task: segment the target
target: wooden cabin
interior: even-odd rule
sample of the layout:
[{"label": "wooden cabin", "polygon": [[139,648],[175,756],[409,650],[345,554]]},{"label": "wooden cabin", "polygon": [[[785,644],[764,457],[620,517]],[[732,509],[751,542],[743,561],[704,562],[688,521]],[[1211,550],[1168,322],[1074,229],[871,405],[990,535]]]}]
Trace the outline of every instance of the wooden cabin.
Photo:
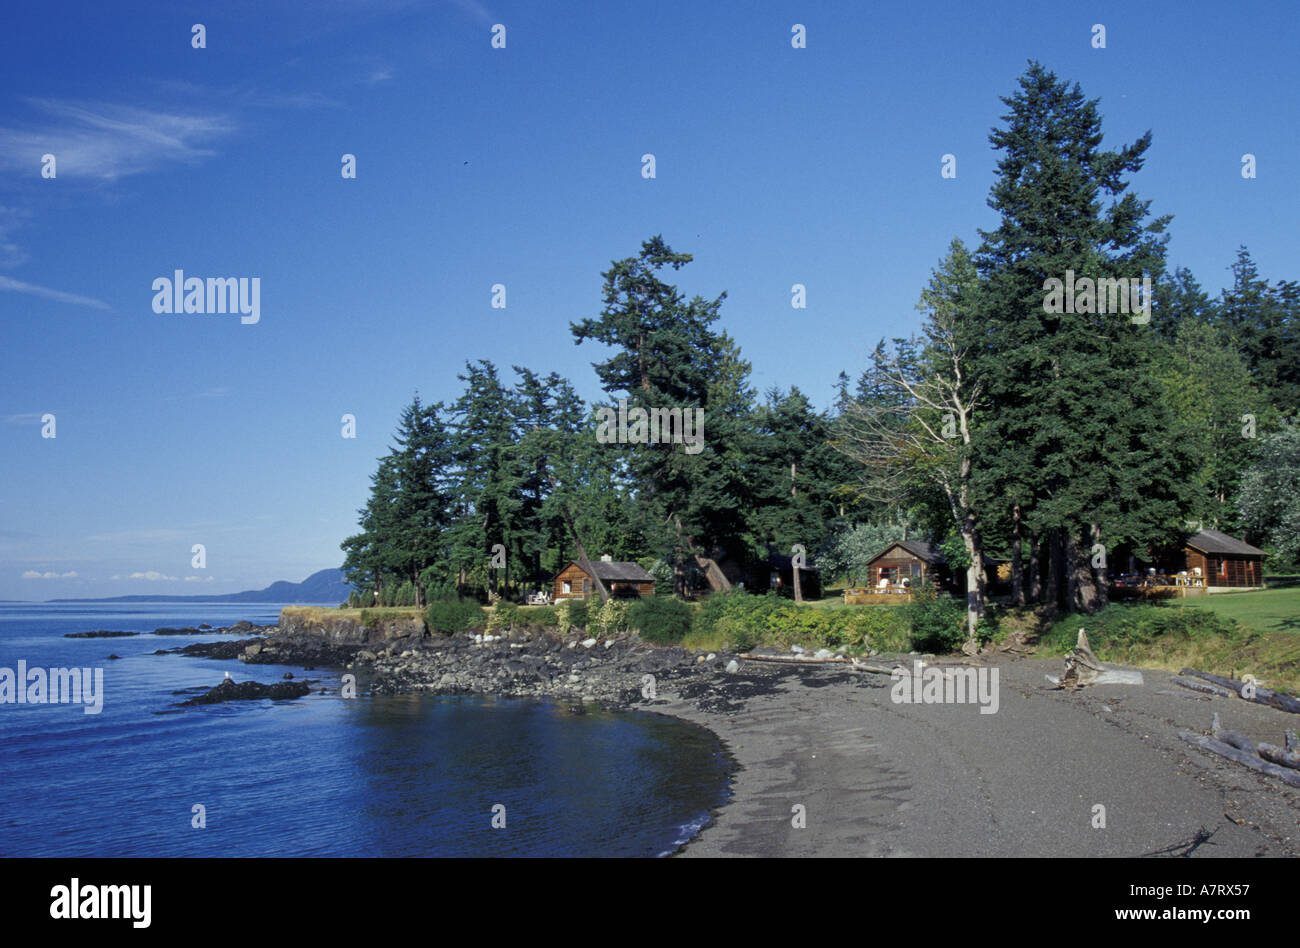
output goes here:
[{"label": "wooden cabin", "polygon": [[902,540],[893,543],[867,561],[868,585],[872,589],[900,587],[905,578],[911,586],[926,584],[951,586],[951,575],[942,552],[931,543],[921,540]]},{"label": "wooden cabin", "polygon": [[[603,557],[598,561],[591,561],[591,568],[603,583],[611,596],[617,599],[654,596],[654,578],[637,563],[612,561],[609,557]],[[599,595],[592,574],[587,573],[578,561],[572,561],[556,575],[553,585],[553,600],[557,602],[563,599],[573,598],[582,599],[592,595]]]},{"label": "wooden cabin", "polygon": [[1216,530],[1202,529],[1184,543],[1181,568],[1193,576],[1199,568],[1208,588],[1231,587],[1239,588],[1264,587],[1263,564],[1265,552],[1242,541]]},{"label": "wooden cabin", "polygon": [[1127,565],[1127,569],[1121,569],[1112,581],[1118,589],[1136,588],[1150,590],[1175,589],[1177,595],[1182,595],[1264,587],[1263,568],[1265,552],[1236,538],[1213,529],[1201,529],[1187,539],[1181,546],[1147,551],[1145,555],[1128,546],[1117,546],[1113,560]]}]

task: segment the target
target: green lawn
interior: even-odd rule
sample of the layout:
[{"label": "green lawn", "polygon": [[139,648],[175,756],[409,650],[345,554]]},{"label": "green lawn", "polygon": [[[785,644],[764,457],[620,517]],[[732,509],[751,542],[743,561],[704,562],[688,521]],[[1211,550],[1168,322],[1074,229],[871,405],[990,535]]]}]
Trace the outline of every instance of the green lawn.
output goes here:
[{"label": "green lawn", "polygon": [[1300,632],[1300,587],[1289,587],[1237,593],[1213,594],[1201,597],[1167,600],[1172,605],[1208,609],[1260,632]]}]

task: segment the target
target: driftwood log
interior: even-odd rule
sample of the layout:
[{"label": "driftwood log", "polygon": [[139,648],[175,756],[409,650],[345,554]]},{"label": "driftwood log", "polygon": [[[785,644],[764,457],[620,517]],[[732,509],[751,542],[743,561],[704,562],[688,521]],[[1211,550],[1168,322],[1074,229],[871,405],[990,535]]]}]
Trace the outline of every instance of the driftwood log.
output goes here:
[{"label": "driftwood log", "polygon": [[[1236,762],[1253,770],[1278,778],[1290,785],[1300,787],[1300,752],[1287,748],[1281,748],[1265,742],[1256,743],[1240,732],[1223,729],[1218,712],[1213,715],[1210,737],[1179,731],[1180,738],[1214,754]],[[1286,737],[1288,745],[1294,742],[1295,734],[1287,730]]]},{"label": "driftwood log", "polygon": [[1289,730],[1285,732],[1285,748],[1290,751],[1300,751],[1300,737],[1297,736],[1296,732]]},{"label": "driftwood log", "polygon": [[743,660],[762,662],[805,665],[844,665],[850,670],[854,670],[889,675],[894,671],[894,667],[902,666],[887,667],[845,658],[836,658],[818,659],[809,657],[760,655],[749,653],[740,653],[737,657]]},{"label": "driftwood log", "polygon": [[1121,669],[1102,663],[1091,650],[1085,630],[1080,628],[1075,648],[1065,654],[1066,671],[1059,679],[1051,676],[1046,676],[1051,682],[1061,688],[1075,688],[1087,685],[1100,684],[1143,684],[1143,677],[1139,670]]},{"label": "driftwood log", "polygon": [[1224,697],[1236,697],[1237,693],[1226,688],[1204,682],[1179,678],[1173,678],[1173,683],[1187,689],[1206,694]]},{"label": "driftwood log", "polygon": [[1182,740],[1200,747],[1209,752],[1236,762],[1258,772],[1275,777],[1292,786],[1300,787],[1300,772],[1276,764],[1225,743],[1206,736],[1193,734],[1186,732],[1179,732],[1179,736]]},{"label": "driftwood log", "polygon": [[1190,675],[1232,690],[1237,695],[1247,700],[1277,708],[1284,711],[1300,714],[1300,701],[1289,696],[1255,685],[1252,698],[1242,692],[1247,682],[1238,682],[1228,678],[1184,667],[1180,673],[1185,676]]},{"label": "driftwood log", "polygon": [[1219,714],[1215,712],[1212,719],[1211,736],[1216,740],[1252,755],[1258,756],[1259,752],[1255,742],[1241,732],[1225,729],[1221,725]]},{"label": "driftwood log", "polygon": [[1288,750],[1266,742],[1260,742],[1257,747],[1258,752],[1261,757],[1276,764],[1290,768],[1300,770],[1300,752]]}]

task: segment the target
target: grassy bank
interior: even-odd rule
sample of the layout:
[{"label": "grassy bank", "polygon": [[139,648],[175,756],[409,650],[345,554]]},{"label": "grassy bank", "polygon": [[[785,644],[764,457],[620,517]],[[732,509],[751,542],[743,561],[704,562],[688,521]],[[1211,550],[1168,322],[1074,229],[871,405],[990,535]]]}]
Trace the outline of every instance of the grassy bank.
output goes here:
[{"label": "grassy bank", "polygon": [[[1091,647],[1101,660],[1177,672],[1187,666],[1237,679],[1249,672],[1276,689],[1300,694],[1300,632],[1296,631],[1297,608],[1286,604],[1300,601],[1300,590],[1278,590],[1237,594],[1223,594],[1186,601],[1173,600],[1157,604],[1113,604],[1093,616],[1070,615],[1056,621],[1040,640],[1037,653],[1040,657],[1061,655],[1075,643],[1079,627],[1086,629]],[[1261,602],[1252,601],[1249,597],[1267,597]]]}]

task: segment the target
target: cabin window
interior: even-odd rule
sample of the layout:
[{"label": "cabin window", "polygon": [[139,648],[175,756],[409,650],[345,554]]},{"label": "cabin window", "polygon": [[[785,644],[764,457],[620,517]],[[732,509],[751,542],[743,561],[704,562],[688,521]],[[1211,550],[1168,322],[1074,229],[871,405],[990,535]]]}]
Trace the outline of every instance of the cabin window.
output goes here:
[{"label": "cabin window", "polygon": [[1226,579],[1228,575],[1228,564],[1226,559],[1219,560],[1219,576]]},{"label": "cabin window", "polygon": [[587,579],[583,579],[583,592],[584,596],[588,594],[590,590],[590,581]]},{"label": "cabin window", "polygon": [[562,592],[567,595],[572,593],[572,585],[570,581],[562,581]]}]

